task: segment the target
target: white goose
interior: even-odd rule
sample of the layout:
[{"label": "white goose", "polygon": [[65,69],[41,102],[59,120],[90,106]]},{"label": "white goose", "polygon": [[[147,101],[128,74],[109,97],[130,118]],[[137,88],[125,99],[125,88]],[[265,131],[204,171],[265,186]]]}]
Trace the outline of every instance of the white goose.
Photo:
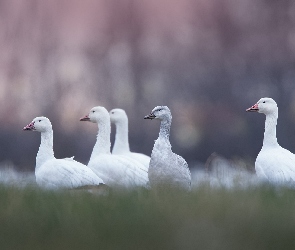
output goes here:
[{"label": "white goose", "polygon": [[146,171],[148,170],[150,159],[150,157],[146,155],[145,154],[132,152],[130,151],[128,135],[128,118],[126,112],[122,109],[114,109],[110,111],[110,116],[111,122],[115,124],[116,128],[116,133],[115,140],[112,152],[112,154],[117,155],[124,155],[136,160],[140,162],[144,165]]},{"label": "white goose", "polygon": [[159,136],[155,143],[152,151],[148,174],[151,187],[169,187],[178,188],[186,190],[191,190],[191,174],[186,161],[180,156],[172,152],[171,145],[169,140],[170,130],[172,120],[172,116],[170,111],[167,106],[156,106],[149,115],[145,116],[144,119],[159,119],[161,122]]},{"label": "white goose", "polygon": [[120,155],[112,155],[110,151],[110,145],[111,147],[110,139],[111,125],[109,112],[103,107],[99,106],[91,109],[89,114],[79,120],[82,121],[90,121],[98,124],[98,128],[97,140],[92,152],[88,165],[95,173],[102,177],[107,185],[115,187],[118,186],[128,187],[141,186],[146,186],[148,182],[148,175],[147,171],[144,171],[138,162],[132,160]]},{"label": "white goose", "polygon": [[283,148],[278,144],[276,134],[276,128],[278,116],[278,108],[276,103],[273,99],[269,98],[261,98],[256,104],[246,110],[246,111],[251,112],[256,112],[263,113],[266,115],[264,136],[262,148],[257,157],[255,163],[255,168],[257,176],[274,184],[295,186],[295,155],[288,150]]},{"label": "white goose", "polygon": [[37,155],[36,160],[35,175],[37,184],[42,187],[51,189],[64,188],[76,188],[86,186],[96,186],[104,183],[102,179],[97,176],[93,171],[86,166],[72,159],[74,158],[57,159],[54,157],[53,144],[53,132],[51,123],[49,119],[45,117],[36,117],[32,122],[23,128],[23,130],[32,131],[36,131],[41,132],[41,143]]}]

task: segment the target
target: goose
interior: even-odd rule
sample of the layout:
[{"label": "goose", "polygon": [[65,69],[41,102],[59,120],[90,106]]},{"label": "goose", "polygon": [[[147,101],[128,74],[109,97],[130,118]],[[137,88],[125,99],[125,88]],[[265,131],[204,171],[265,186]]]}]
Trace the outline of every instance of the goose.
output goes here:
[{"label": "goose", "polygon": [[271,98],[264,97],[260,99],[256,104],[246,110],[248,112],[256,112],[266,114],[264,137],[263,141],[263,145],[256,159],[255,163],[255,167],[256,173],[259,178],[272,184],[295,186],[295,155],[288,150],[280,146],[277,141],[276,132],[276,128],[278,116],[278,107],[276,102]]},{"label": "goose", "polygon": [[168,187],[177,188],[189,191],[191,188],[191,174],[187,163],[184,158],[172,152],[171,145],[169,140],[170,130],[172,120],[172,116],[170,111],[167,106],[156,106],[149,115],[145,116],[144,119],[157,119],[161,121],[160,127],[159,138],[155,141],[151,156],[151,159],[148,172],[149,180],[151,188],[163,188]]},{"label": "goose", "polygon": [[97,139],[90,158],[88,165],[94,172],[103,178],[106,184],[112,187],[124,187],[147,186],[148,180],[148,175],[147,171],[143,170],[140,163],[132,160],[127,157],[120,155],[112,155],[110,149],[111,144],[110,139],[111,125],[109,112],[102,106],[98,106],[91,109],[88,115],[81,118],[80,121],[89,121],[98,124],[98,130]]},{"label": "goose", "polygon": [[51,189],[55,189],[62,188],[69,189],[85,187],[96,186],[104,184],[104,181],[99,177],[89,168],[81,163],[76,161],[72,158],[56,159],[54,155],[53,146],[53,132],[52,125],[49,119],[43,116],[34,118],[32,122],[27,125],[22,129],[25,131],[37,131],[41,133],[41,141],[38,153],[37,152],[36,160],[35,175],[37,184],[41,187]]},{"label": "goose", "polygon": [[128,118],[126,112],[122,109],[120,109],[116,108],[118,109],[113,109],[110,111],[110,115],[111,123],[114,123],[116,127],[116,131],[115,140],[112,152],[112,154],[117,155],[124,155],[136,160],[140,162],[144,165],[146,171],[148,170],[150,159],[150,157],[144,154],[140,153],[131,152],[130,150],[128,136]]}]

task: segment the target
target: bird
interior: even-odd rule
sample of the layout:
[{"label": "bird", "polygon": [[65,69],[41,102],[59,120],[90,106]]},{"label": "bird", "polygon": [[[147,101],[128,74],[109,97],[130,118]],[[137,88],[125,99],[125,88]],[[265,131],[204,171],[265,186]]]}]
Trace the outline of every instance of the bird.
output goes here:
[{"label": "bird", "polygon": [[130,151],[128,135],[128,117],[126,113],[123,109],[122,109],[117,108],[110,111],[110,115],[111,123],[114,123],[116,127],[116,132],[114,146],[113,144],[112,154],[117,155],[124,155],[129,157],[140,162],[144,165],[146,171],[148,170],[150,159],[150,157],[146,155],[145,154],[132,152]]},{"label": "bird", "polygon": [[276,128],[278,116],[278,107],[276,102],[272,98],[264,97],[259,100],[256,104],[245,110],[248,112],[256,112],[265,114],[266,117],[265,122],[265,128],[263,141],[263,145],[256,159],[255,164],[255,168],[257,176],[262,180],[268,182],[272,184],[279,185],[295,186],[295,155],[288,150],[282,147],[278,143],[276,133]]},{"label": "bird", "polygon": [[92,152],[89,162],[87,166],[104,179],[106,184],[111,187],[131,187],[142,186],[147,187],[148,183],[148,174],[146,170],[144,170],[140,163],[122,155],[112,155],[110,149],[111,144],[110,139],[111,125],[109,112],[105,108],[101,106],[96,106],[90,110],[89,114],[81,118],[80,121],[89,121],[98,124],[98,130],[97,139]]},{"label": "bird", "polygon": [[35,175],[37,184],[41,187],[48,189],[60,189],[58,188],[70,189],[95,186],[103,185],[104,181],[99,177],[89,168],[83,164],[76,161],[72,158],[56,159],[54,155],[53,146],[53,132],[52,125],[50,121],[47,117],[42,116],[32,119],[34,120],[23,128],[24,131],[37,131],[41,133],[41,141],[39,149],[36,158]]},{"label": "bird", "polygon": [[171,123],[172,123],[172,117],[170,109],[166,106],[156,106],[149,115],[145,116],[144,119],[156,119],[161,121],[160,130],[158,138],[155,142],[152,150],[151,159],[148,172],[149,181],[151,188],[160,189],[167,189],[174,188],[189,191],[191,190],[191,174],[187,163],[184,158],[172,152],[171,145],[169,140]]}]

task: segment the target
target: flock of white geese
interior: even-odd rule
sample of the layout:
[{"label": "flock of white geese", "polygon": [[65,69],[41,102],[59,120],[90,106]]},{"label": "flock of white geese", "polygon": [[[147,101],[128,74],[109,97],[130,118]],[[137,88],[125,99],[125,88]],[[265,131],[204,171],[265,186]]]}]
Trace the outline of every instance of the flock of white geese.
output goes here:
[{"label": "flock of white geese", "polygon": [[[73,158],[56,159],[53,150],[53,132],[52,125],[49,119],[43,116],[37,117],[22,129],[28,131],[37,131],[41,133],[41,143],[36,158],[35,176],[38,186],[49,189],[71,189],[104,185],[111,187],[127,188],[140,186],[155,189],[163,187],[168,188],[175,188],[187,191],[191,190],[191,174],[187,163],[184,158],[172,152],[169,138],[172,119],[171,112],[167,106],[157,106],[143,119],[160,120],[160,130],[158,138],[155,143],[150,157],[144,154],[131,152],[129,147],[128,134],[128,117],[123,109],[114,109],[109,112],[103,107],[98,106],[91,109],[89,113],[79,120],[98,124],[97,138],[89,161],[87,165],[77,162]],[[276,128],[278,116],[278,108],[276,102],[270,98],[263,98],[245,111],[262,113],[266,115],[263,145],[256,159],[255,168],[257,177],[272,184],[295,186],[295,155],[278,144],[276,136]],[[110,139],[111,123],[116,125],[116,134],[112,152]]]}]

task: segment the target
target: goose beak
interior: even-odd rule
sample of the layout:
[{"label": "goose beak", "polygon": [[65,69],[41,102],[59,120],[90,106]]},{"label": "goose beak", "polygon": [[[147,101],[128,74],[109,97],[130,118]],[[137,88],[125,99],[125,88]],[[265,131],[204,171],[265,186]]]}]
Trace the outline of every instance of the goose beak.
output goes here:
[{"label": "goose beak", "polygon": [[150,119],[151,120],[156,118],[156,116],[155,115],[151,113],[151,114],[148,115],[143,118],[146,119]]},{"label": "goose beak", "polygon": [[83,116],[85,117],[80,118],[80,121],[90,121],[90,119],[88,115]]},{"label": "goose beak", "polygon": [[251,107],[245,110],[248,112],[258,112],[259,110],[257,102],[256,104]]},{"label": "goose beak", "polygon": [[35,130],[34,123],[35,122],[31,122],[31,123],[27,125],[22,129],[25,131],[34,131]]}]

